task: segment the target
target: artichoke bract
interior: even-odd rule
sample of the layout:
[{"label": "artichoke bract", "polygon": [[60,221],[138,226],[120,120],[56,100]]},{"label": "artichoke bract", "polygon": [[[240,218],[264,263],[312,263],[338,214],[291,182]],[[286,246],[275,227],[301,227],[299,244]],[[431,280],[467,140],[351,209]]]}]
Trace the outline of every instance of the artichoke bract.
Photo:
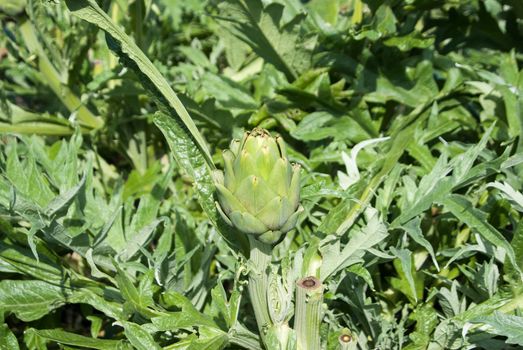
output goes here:
[{"label": "artichoke bract", "polygon": [[264,243],[273,244],[281,240],[284,234],[294,228],[299,214],[303,209],[300,205],[300,165],[291,165],[287,157],[284,141],[279,137],[273,137],[264,129],[255,128],[252,132],[246,132],[241,141],[235,140],[231,142],[230,149],[223,152],[224,166],[224,172],[217,170],[215,174],[218,201],[217,206],[219,212],[228,224],[247,234],[253,235],[256,239]]}]

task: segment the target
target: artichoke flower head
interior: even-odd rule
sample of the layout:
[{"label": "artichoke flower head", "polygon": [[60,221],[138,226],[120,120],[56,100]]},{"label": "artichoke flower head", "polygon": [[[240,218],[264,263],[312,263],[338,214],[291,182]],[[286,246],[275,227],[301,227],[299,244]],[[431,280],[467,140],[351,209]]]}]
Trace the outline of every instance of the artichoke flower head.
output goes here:
[{"label": "artichoke flower head", "polygon": [[294,228],[299,215],[303,209],[300,205],[300,165],[291,165],[287,157],[284,141],[279,137],[273,137],[264,129],[257,128],[250,132],[246,132],[241,141],[235,140],[231,141],[230,149],[223,152],[224,166],[224,171],[215,171],[215,177],[218,201],[217,206],[218,210],[226,222],[240,231],[253,236],[260,241],[267,244],[274,244],[281,240],[284,234]]}]

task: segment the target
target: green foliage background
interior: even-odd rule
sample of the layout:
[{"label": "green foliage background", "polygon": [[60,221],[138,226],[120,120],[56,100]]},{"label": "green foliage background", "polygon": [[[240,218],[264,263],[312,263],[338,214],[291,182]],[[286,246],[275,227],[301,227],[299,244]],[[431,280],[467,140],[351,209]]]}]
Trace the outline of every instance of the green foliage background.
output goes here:
[{"label": "green foliage background", "polygon": [[[291,160],[302,165],[302,204],[306,210],[297,227],[278,247],[274,257],[287,280],[283,283],[291,301],[293,282],[307,274],[316,274],[326,285],[322,338],[326,349],[341,349],[337,337],[348,327],[357,349],[514,349],[523,347],[522,288],[523,250],[523,50],[523,2],[516,0],[365,0],[228,0],[224,1],[122,0],[0,0],[0,298],[0,349],[261,349],[246,289],[246,239],[220,221],[215,208],[211,170],[221,166],[221,150],[244,131],[259,126],[281,135],[288,145]],[[338,171],[347,172],[341,156],[361,141],[384,136],[390,139],[362,149],[357,158],[361,179],[344,191],[339,183]]]}]

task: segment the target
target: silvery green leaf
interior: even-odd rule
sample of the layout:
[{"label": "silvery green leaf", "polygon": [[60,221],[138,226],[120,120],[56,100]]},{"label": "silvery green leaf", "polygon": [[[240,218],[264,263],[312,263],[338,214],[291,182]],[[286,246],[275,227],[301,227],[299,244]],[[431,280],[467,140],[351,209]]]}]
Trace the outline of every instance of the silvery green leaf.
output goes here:
[{"label": "silvery green leaf", "polygon": [[360,175],[357,164],[356,159],[359,152],[364,148],[376,143],[382,142],[391,138],[389,137],[384,137],[380,138],[376,138],[363,141],[357,144],[351,149],[350,156],[343,152],[341,153],[343,161],[345,165],[346,169],[346,174],[338,171],[339,182],[341,187],[345,190],[349,187],[355,183],[360,179]]},{"label": "silvery green leaf", "polygon": [[421,221],[419,218],[415,218],[404,225],[401,228],[405,230],[413,240],[425,248],[429,253],[431,257],[433,262],[439,272],[439,267],[434,250],[432,246],[423,236],[422,232],[420,228]]},{"label": "silvery green leaf", "polygon": [[400,261],[402,268],[403,273],[409,285],[411,294],[415,302],[417,302],[417,291],[414,279],[412,272],[413,268],[412,259],[412,252],[406,249],[396,249],[395,247],[391,247],[390,250]]},{"label": "silvery green leaf", "polygon": [[514,208],[523,213],[523,194],[520,192],[515,190],[511,185],[506,182],[502,183],[495,181],[486,185],[490,187],[500,190],[503,196],[508,199],[513,203]]},{"label": "silvery green leaf", "polygon": [[523,317],[512,315],[508,315],[498,311],[496,311],[491,315],[478,317],[470,322],[486,324],[488,332],[500,336],[507,337],[506,342],[509,344],[515,344],[523,346]]},{"label": "silvery green leaf", "polygon": [[339,238],[333,236],[329,236],[324,239],[320,246],[320,250],[323,260],[320,271],[321,280],[324,280],[335,273],[357,262],[365,252],[369,248],[377,244],[386,238],[388,234],[387,228],[381,220],[376,209],[369,207],[366,210],[367,224],[360,229],[356,229],[350,238],[349,242],[340,250],[340,245]]},{"label": "silvery green leaf", "polygon": [[144,328],[137,324],[130,322],[121,322],[125,330],[125,333],[128,339],[135,349],[140,350],[159,350],[162,348],[154,340],[151,334],[148,333]]}]

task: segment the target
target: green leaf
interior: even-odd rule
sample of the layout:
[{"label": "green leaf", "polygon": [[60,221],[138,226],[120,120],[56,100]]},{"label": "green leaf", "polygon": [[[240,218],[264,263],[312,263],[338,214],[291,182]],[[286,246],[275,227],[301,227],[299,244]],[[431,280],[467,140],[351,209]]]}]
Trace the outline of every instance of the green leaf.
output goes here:
[{"label": "green leaf", "polygon": [[124,327],[126,336],[135,349],[140,350],[161,350],[161,347],[156,343],[151,335],[139,325],[134,323],[128,322],[121,322]]},{"label": "green leaf", "polygon": [[223,287],[222,283],[219,282],[216,287],[212,289],[211,294],[212,298],[211,307],[211,312],[214,316],[216,320],[217,316],[225,321],[227,327],[230,328],[234,326],[237,321],[240,305],[241,298],[241,294],[237,289],[233,290],[228,301],[227,295]]},{"label": "green leaf", "polygon": [[[523,271],[523,221],[520,221],[516,227],[514,233],[511,243],[511,245],[514,249],[516,261],[518,264],[519,269]],[[516,272],[513,266],[509,264],[505,265],[505,270],[510,274]],[[519,279],[516,275],[516,280],[520,280]]]},{"label": "green leaf", "polygon": [[220,3],[221,14],[219,18],[231,33],[251,47],[254,52],[286,75],[289,81],[295,80],[298,75],[310,67],[313,47],[315,43],[315,38],[304,39],[300,32],[300,25],[304,17],[303,13],[297,15],[283,24],[283,17],[284,5],[277,3],[271,3],[264,7],[262,0],[228,0]]},{"label": "green leaf", "polygon": [[5,172],[5,174],[9,181],[15,188],[19,192],[24,196],[31,199],[31,202],[42,208],[46,206],[55,195],[54,194],[45,178],[43,173],[38,169],[34,155],[30,153],[24,161],[20,161],[18,153],[18,148],[16,143],[12,142],[7,152],[7,162]]},{"label": "green leaf", "polygon": [[199,335],[198,339],[193,341],[188,349],[191,350],[219,350],[224,349],[228,342],[228,334],[216,328],[204,326],[200,326],[199,329]]},{"label": "green leaf", "polygon": [[20,246],[6,243],[0,242],[0,260],[10,265],[21,274],[28,275],[36,279],[58,283],[63,280],[65,272],[62,267],[56,261],[52,261],[50,258],[43,254],[39,254],[39,260],[36,260],[30,250]]},{"label": "green leaf", "polygon": [[372,17],[372,22],[371,26],[364,27],[363,30],[355,35],[356,40],[360,40],[366,38],[372,41],[378,40],[379,38],[388,36],[396,33],[397,28],[396,24],[398,22],[391,8],[387,4],[383,4],[376,10]]},{"label": "green leaf", "polygon": [[436,312],[431,305],[426,304],[418,308],[413,312],[411,316],[416,322],[415,330],[409,337],[413,342],[404,348],[406,350],[425,350],[429,344],[431,338],[431,334],[435,328],[438,323],[438,316]]},{"label": "green leaf", "polygon": [[241,85],[222,76],[216,74],[206,73],[201,79],[202,88],[201,88],[200,93],[204,91],[211,97],[216,99],[224,108],[229,110],[236,109],[243,111],[244,110],[253,110],[257,108],[258,104],[247,90]]},{"label": "green leaf", "polygon": [[368,284],[370,288],[374,290],[375,289],[371,274],[370,274],[369,270],[364,267],[363,264],[354,264],[347,268],[347,271],[352,273],[360,277]]},{"label": "green leaf", "polygon": [[130,224],[125,233],[125,246],[119,254],[119,258],[123,261],[127,261],[131,258],[152,239],[152,236],[157,226],[165,220],[163,218],[157,219],[158,212],[166,191],[168,185],[172,179],[173,169],[172,165],[162,178],[160,182],[156,184],[150,192],[142,196],[139,203],[138,208],[133,216]]},{"label": "green leaf", "polygon": [[510,201],[513,207],[518,211],[523,213],[523,194],[520,192],[515,190],[510,184],[506,183],[501,183],[497,181],[490,183],[486,186],[495,188],[501,191],[502,196]]},{"label": "green leaf", "polygon": [[[153,234],[160,223],[161,224],[165,219],[161,218],[152,221],[145,226],[140,229],[135,231],[129,229],[130,237],[126,237],[126,247],[122,250],[118,256],[122,261],[126,261],[133,257],[140,249],[144,248],[147,243],[152,239]],[[138,212],[133,218],[133,219],[137,216]],[[158,204],[160,202],[158,199]]]},{"label": "green leaf", "polygon": [[[57,212],[67,208],[72,201],[76,198],[80,190],[84,187],[87,175],[87,173],[85,173],[79,183],[74,187],[64,192],[52,199],[44,210],[47,216],[51,217],[57,213]],[[87,167],[90,168],[90,166]]]},{"label": "green leaf", "polygon": [[26,0],[0,0],[0,12],[3,12],[11,16],[14,16],[18,14],[23,11],[26,5]]},{"label": "green leaf", "polygon": [[338,20],[338,15],[340,10],[340,6],[342,1],[337,0],[327,1],[327,2],[320,0],[313,0],[307,3],[307,7],[313,11],[308,15],[314,15],[316,11],[316,13],[326,22],[334,26]]},{"label": "green leaf", "polygon": [[165,331],[172,331],[180,329],[186,329],[190,330],[194,327],[204,326],[217,328],[217,326],[210,316],[200,313],[193,305],[190,300],[181,294],[174,291],[170,291],[163,294],[162,297],[163,302],[166,306],[175,307],[183,310],[179,312],[171,312],[164,316],[155,317],[151,319],[152,323],[159,329]]},{"label": "green leaf", "polygon": [[401,264],[400,275],[403,278],[407,280],[410,291],[409,295],[413,298],[417,304],[418,299],[416,286],[413,274],[412,252],[406,249],[396,249],[395,247],[391,247],[390,250],[399,260]]},{"label": "green leaf", "polygon": [[59,65],[64,61],[55,66],[48,55],[41,42],[38,36],[44,34],[36,31],[41,28],[36,28],[31,20],[24,20],[19,26],[24,45],[29,52],[38,56],[39,79],[49,86],[56,96],[60,99],[63,104],[71,113],[75,113],[77,120],[82,125],[91,128],[100,128],[104,125],[104,121],[100,117],[95,115],[83,104],[81,100],[67,85],[62,83],[62,75],[67,73],[64,71],[60,71],[56,68],[65,69]]},{"label": "green leaf", "polygon": [[67,332],[60,329],[39,330],[32,328],[25,332],[30,332],[48,340],[61,344],[74,346],[85,347],[90,349],[105,350],[117,350],[121,349],[122,342],[117,340],[112,340],[96,339],[87,337],[72,333]]},{"label": "green leaf", "polygon": [[470,321],[474,323],[482,323],[488,326],[487,331],[492,334],[507,337],[506,342],[509,344],[515,344],[523,346],[523,317],[505,314],[496,310],[492,316],[482,316]]},{"label": "green leaf", "polygon": [[92,338],[96,338],[98,337],[103,325],[103,318],[96,316],[93,315],[85,317],[91,322],[90,330],[91,336]]},{"label": "green leaf", "polygon": [[412,195],[413,201],[407,205],[399,216],[395,218],[391,225],[393,228],[398,227],[407,222],[408,222],[429,208],[436,201],[444,197],[450,193],[452,189],[452,181],[447,175],[451,172],[451,168],[448,164],[445,156],[442,155],[438,160],[430,173],[422,178],[416,190]]},{"label": "green leaf", "polygon": [[382,35],[393,34],[396,30],[396,26],[397,20],[392,9],[388,5],[384,4],[379,7],[373,17],[373,25],[376,30]]},{"label": "green leaf", "polygon": [[24,342],[28,349],[35,350],[48,350],[46,343],[47,343],[46,339],[41,337],[34,332],[30,329],[28,329],[24,334]]},{"label": "green leaf", "polygon": [[367,225],[361,229],[355,231],[348,242],[340,252],[340,239],[333,236],[326,237],[322,242],[320,249],[323,260],[320,272],[322,282],[335,273],[357,262],[363,255],[367,249],[377,244],[386,238],[388,234],[387,228],[379,218],[378,213],[374,208],[368,207],[366,213]]},{"label": "green leaf", "polygon": [[105,288],[99,292],[101,294],[98,294],[90,289],[86,288],[83,288],[75,291],[73,295],[68,298],[68,303],[87,304],[91,306],[104,314],[105,316],[113,318],[115,320],[119,320],[124,318],[123,306],[118,295],[111,300],[109,295],[116,294],[114,290],[109,288]]},{"label": "green leaf", "polygon": [[410,237],[417,243],[426,249],[429,253],[431,257],[434,264],[439,272],[439,266],[435,254],[434,250],[432,246],[423,236],[423,234],[420,228],[421,220],[418,216],[404,225],[400,227],[407,232]]},{"label": "green leaf", "polygon": [[386,70],[378,76],[376,83],[376,88],[371,91],[365,96],[365,100],[371,102],[385,103],[388,101],[393,100],[413,108],[419,107],[420,105],[432,103],[433,99],[438,95],[438,87],[434,79],[434,70],[431,61],[422,61],[416,66],[415,76],[405,82],[403,78],[396,78]]},{"label": "green leaf", "polygon": [[19,345],[17,340],[15,336],[11,331],[7,325],[8,324],[4,324],[0,325],[0,350],[20,350]]},{"label": "green leaf", "polygon": [[152,297],[148,294],[143,294],[139,289],[135,287],[133,283],[124,271],[116,264],[117,273],[115,277],[120,291],[125,300],[129,302],[132,307],[137,311],[143,314],[148,317],[152,317],[160,314],[149,308],[153,303]]},{"label": "green leaf", "polygon": [[86,256],[85,255],[90,246],[90,238],[87,233],[83,232],[75,236],[65,227],[56,220],[53,220],[43,227],[36,227],[42,230],[46,238],[53,242],[57,242],[66,247],[76,252],[82,256]]},{"label": "green leaf", "polygon": [[[368,125],[365,121],[360,122],[355,116],[358,113],[353,113],[353,115],[347,116],[336,117],[332,114],[327,112],[313,112],[303,118],[296,128],[291,131],[291,134],[294,138],[305,141],[314,141],[332,138],[336,140],[347,140],[360,141],[373,136],[373,133],[361,127],[361,124]],[[371,125],[371,131],[373,128]]]},{"label": "green leaf", "polygon": [[465,180],[469,174],[475,161],[476,161],[480,154],[485,148],[489,140],[489,138],[494,128],[494,124],[486,130],[479,143],[469,148],[467,151],[452,159],[451,164],[453,170],[452,179],[453,177],[454,186]]},{"label": "green leaf", "polygon": [[19,280],[4,280],[0,282],[0,310],[13,313],[21,320],[27,322],[36,320],[46,315],[50,312],[66,303],[67,297],[72,293],[66,286],[57,286],[41,281]]},{"label": "green leaf", "polygon": [[484,238],[496,246],[504,249],[510,261],[516,268],[521,275],[521,271],[516,263],[516,259],[514,250],[510,244],[500,232],[487,222],[485,214],[479,210],[473,207],[466,197],[453,194],[446,197],[439,201],[457,218],[466,224],[472,229],[476,231]]}]

